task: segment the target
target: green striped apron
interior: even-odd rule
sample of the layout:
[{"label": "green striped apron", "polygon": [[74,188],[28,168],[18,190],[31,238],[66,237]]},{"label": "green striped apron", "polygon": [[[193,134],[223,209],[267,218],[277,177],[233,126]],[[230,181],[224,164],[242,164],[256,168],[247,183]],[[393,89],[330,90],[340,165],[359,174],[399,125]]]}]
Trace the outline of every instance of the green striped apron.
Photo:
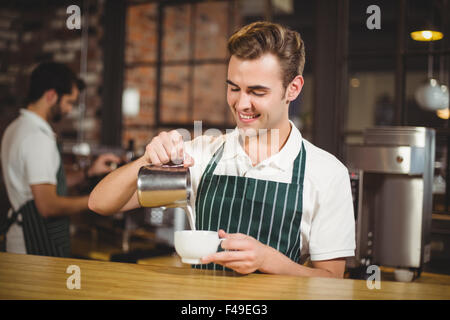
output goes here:
[{"label": "green striped apron", "polygon": [[[70,217],[59,217],[45,218],[41,215],[36,207],[34,200],[31,200],[26,203],[18,210],[22,216],[22,224],[27,254],[61,257],[70,257],[70,234],[69,230],[70,222]],[[67,196],[67,191],[66,180],[61,153],[61,147],[58,143],[58,148],[60,152],[61,163],[57,173],[57,194],[60,196]]]},{"label": "green striped apron", "polygon": [[[211,230],[216,231],[222,229],[229,233],[241,233],[249,235],[261,242],[274,248],[294,261],[299,261],[300,255],[300,227],[302,215],[303,193],[303,185],[305,166],[306,152],[303,144],[294,162],[291,183],[285,183],[237,176],[215,175],[213,173],[223,154],[224,144],[217,150],[208,164],[202,176],[199,186],[196,199],[196,230]],[[230,270],[220,265],[211,263],[206,265],[195,265],[194,268],[201,269]]]}]

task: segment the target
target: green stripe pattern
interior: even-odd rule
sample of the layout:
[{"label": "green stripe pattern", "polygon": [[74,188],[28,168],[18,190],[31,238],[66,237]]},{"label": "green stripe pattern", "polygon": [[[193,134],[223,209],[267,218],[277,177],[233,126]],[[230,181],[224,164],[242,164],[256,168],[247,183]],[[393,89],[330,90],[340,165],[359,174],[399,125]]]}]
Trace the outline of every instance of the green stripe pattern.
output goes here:
[{"label": "green stripe pattern", "polygon": [[[196,230],[211,230],[216,231],[222,229],[229,233],[241,233],[249,235],[261,242],[276,249],[294,261],[298,261],[300,257],[300,228],[302,213],[303,197],[303,185],[306,155],[303,143],[301,149],[294,162],[291,183],[284,183],[237,176],[215,175],[213,173],[223,154],[224,144],[214,154],[203,174],[198,189],[196,201]],[[195,265],[194,268],[205,269],[224,270],[223,266],[211,263],[207,265]]]}]

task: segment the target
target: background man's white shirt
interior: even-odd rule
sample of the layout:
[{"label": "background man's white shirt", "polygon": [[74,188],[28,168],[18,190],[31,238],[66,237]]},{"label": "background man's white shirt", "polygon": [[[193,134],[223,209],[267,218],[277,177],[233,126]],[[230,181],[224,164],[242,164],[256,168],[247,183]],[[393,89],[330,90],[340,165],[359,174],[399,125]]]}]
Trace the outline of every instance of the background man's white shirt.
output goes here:
[{"label": "background man's white shirt", "polygon": [[[55,134],[48,123],[35,113],[25,109],[20,109],[21,115],[10,124],[6,130],[2,139],[1,150],[1,156],[3,176],[10,202],[14,210],[18,210],[21,206],[33,198],[30,185],[39,184],[57,184],[56,176],[60,165],[60,158],[57,146]],[[22,229],[16,222],[11,227],[6,236],[7,252],[26,253]]]}]

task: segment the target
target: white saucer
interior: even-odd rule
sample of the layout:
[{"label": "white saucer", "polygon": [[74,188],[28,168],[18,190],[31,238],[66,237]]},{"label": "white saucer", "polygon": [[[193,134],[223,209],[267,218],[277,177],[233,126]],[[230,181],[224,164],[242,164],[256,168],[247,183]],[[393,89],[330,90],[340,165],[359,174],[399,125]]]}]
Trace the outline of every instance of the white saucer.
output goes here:
[{"label": "white saucer", "polygon": [[184,258],[181,259],[183,263],[190,264],[202,264],[201,261],[201,259]]}]

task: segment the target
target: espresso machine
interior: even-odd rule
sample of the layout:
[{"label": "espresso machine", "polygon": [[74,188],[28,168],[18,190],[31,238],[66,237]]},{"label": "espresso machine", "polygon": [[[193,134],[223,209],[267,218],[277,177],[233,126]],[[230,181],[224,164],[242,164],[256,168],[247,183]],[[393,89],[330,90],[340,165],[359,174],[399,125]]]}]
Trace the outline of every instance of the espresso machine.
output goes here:
[{"label": "espresso machine", "polygon": [[419,276],[424,266],[430,259],[431,248],[430,243],[432,212],[432,188],[434,169],[435,145],[435,129],[421,127],[375,127],[364,130],[364,140],[362,144],[346,145],[345,161],[349,171],[354,203],[356,227],[356,247],[355,258],[348,262],[348,268],[364,268],[370,265],[386,266],[401,269],[409,269]]}]

